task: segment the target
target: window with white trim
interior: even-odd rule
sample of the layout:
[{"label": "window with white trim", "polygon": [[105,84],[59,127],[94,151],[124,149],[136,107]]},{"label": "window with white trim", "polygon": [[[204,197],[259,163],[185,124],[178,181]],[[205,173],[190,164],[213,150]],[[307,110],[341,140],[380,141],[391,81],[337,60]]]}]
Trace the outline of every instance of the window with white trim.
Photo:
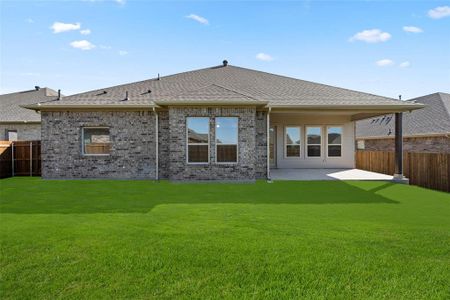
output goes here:
[{"label": "window with white trim", "polygon": [[301,138],[300,127],[293,127],[287,126],[285,129],[285,156],[288,157],[300,157],[301,153]]},{"label": "window with white trim", "polygon": [[82,127],[82,147],[83,155],[109,155],[111,151],[111,146],[110,129],[107,127]]},{"label": "window with white trim", "polygon": [[327,127],[327,156],[330,157],[341,157],[342,155],[342,136],[343,128],[341,127],[329,126],[331,127]]},{"label": "window with white trim", "polygon": [[322,128],[320,127],[308,127],[310,126],[306,127],[307,145],[306,153],[307,157],[321,157],[321,146],[322,140],[321,136]]},{"label": "window with white trim", "polygon": [[216,163],[236,163],[238,156],[238,117],[218,117],[215,119],[216,131]]},{"label": "window with white trim", "polygon": [[187,162],[195,164],[202,163],[209,163],[209,117],[186,117],[187,137]]}]

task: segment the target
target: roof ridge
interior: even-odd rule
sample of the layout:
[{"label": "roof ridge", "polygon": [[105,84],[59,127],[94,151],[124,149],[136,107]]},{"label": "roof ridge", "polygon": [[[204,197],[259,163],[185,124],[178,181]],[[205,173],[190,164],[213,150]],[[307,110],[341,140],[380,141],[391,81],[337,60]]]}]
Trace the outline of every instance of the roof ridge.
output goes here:
[{"label": "roof ridge", "polygon": [[211,84],[214,85],[215,85],[222,88],[227,90],[244,96],[258,101],[261,101],[261,99],[258,99],[242,92],[237,90],[226,87],[215,83]]}]

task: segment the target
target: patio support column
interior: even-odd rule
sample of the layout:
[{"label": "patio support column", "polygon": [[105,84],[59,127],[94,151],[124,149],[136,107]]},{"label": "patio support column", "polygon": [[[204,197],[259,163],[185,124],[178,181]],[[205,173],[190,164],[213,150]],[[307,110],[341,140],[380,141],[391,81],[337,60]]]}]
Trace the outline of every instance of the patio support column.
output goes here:
[{"label": "patio support column", "polygon": [[403,175],[403,142],[402,121],[403,113],[400,112],[395,114],[395,167],[394,180],[399,182],[408,183],[408,179],[406,179]]},{"label": "patio support column", "polygon": [[266,162],[267,166],[267,180],[270,181],[271,181],[270,172],[270,119],[271,107],[268,108],[267,116],[266,121],[267,119],[266,130],[266,145],[267,155],[266,153],[267,158]]}]

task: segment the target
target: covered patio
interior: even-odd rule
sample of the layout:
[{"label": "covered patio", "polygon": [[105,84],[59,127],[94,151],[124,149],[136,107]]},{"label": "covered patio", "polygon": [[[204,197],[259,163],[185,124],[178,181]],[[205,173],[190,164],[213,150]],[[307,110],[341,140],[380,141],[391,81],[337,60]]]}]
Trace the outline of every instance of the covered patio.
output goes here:
[{"label": "covered patio", "polygon": [[387,175],[358,169],[325,169],[321,168],[313,169],[289,169],[271,169],[271,180],[300,180],[304,181],[323,180],[363,180],[386,181],[394,181],[394,176]]}]

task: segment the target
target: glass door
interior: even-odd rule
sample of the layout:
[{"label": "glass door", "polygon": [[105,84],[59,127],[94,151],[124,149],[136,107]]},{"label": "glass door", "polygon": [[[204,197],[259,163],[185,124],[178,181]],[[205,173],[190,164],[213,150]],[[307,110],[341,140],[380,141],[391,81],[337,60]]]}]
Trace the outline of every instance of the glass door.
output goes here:
[{"label": "glass door", "polygon": [[276,168],[276,126],[271,126],[269,129],[269,159],[270,167],[272,168]]}]

